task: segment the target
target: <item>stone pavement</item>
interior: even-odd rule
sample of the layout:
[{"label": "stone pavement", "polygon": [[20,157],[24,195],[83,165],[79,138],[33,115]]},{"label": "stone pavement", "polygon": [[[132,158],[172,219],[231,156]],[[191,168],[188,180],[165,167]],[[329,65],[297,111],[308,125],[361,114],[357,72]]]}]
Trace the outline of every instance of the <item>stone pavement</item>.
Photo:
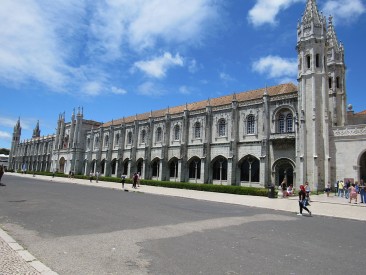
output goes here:
[{"label": "stone pavement", "polygon": [[[297,196],[286,198],[281,198],[280,194],[278,199],[272,199],[265,197],[259,197],[198,191],[158,187],[142,185],[137,189],[133,189],[131,184],[125,184],[125,190],[132,192],[140,192],[159,195],[163,195],[210,201],[240,205],[270,209],[275,210],[291,212],[295,215],[299,209]],[[56,274],[36,259],[18,244],[5,232],[0,227],[0,274],[38,274],[47,275]],[[331,217],[366,221],[366,204],[360,204],[360,199],[357,204],[349,204],[347,199],[336,197],[333,192],[328,198],[324,193],[311,196],[311,205],[309,208],[312,212],[313,216],[326,216]],[[51,182],[60,182],[105,188],[109,188],[122,191],[121,183],[99,181],[98,184],[95,180],[91,181],[82,179],[73,179],[35,175],[37,179]],[[3,178],[3,182],[6,183],[6,177],[11,176],[27,177],[31,178],[34,176],[27,174],[24,175],[20,174],[6,173]]]}]

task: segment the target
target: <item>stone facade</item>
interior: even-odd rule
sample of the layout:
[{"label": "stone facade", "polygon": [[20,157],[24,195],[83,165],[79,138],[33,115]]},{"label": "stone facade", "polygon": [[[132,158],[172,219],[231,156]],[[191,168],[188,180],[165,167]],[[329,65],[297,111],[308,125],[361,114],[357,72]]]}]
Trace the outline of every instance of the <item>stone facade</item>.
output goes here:
[{"label": "stone facade", "polygon": [[86,175],[97,172],[101,175],[119,177],[124,174],[128,177],[138,171],[144,179],[250,186],[278,185],[284,179],[296,186],[307,181],[316,189],[323,189],[326,183],[345,178],[366,179],[366,121],[366,114],[346,112],[346,96],[344,50],[343,45],[338,43],[331,16],[328,20],[318,11],[315,0],[308,0],[304,14],[297,27],[298,85],[286,84],[249,91],[124,118],[104,123],[84,119],[82,110],[74,111],[70,122],[66,123],[64,113],[59,116],[56,134],[41,138],[38,122],[31,139],[20,142],[21,129],[19,120],[14,129],[10,160],[11,168],[44,171],[73,172]]}]

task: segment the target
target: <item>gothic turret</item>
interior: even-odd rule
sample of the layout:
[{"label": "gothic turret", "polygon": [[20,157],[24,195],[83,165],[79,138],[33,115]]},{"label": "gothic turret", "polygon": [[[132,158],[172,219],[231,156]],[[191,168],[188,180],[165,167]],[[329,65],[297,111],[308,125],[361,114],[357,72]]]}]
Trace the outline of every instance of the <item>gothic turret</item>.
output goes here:
[{"label": "gothic turret", "polygon": [[9,168],[11,169],[15,169],[14,165],[15,161],[14,160],[14,156],[16,155],[16,151],[17,147],[20,142],[21,133],[20,118],[18,118],[18,119],[15,126],[14,127],[12,139],[10,152],[9,155]]},{"label": "gothic turret", "polygon": [[343,126],[346,122],[346,100],[345,77],[345,73],[346,69],[344,59],[344,49],[342,44],[338,42],[336,34],[333,23],[332,17],[330,15],[329,20],[327,35],[327,39],[328,49],[327,53],[328,77],[329,101],[329,110],[331,114],[330,116],[333,126]]},{"label": "gothic turret", "polygon": [[299,101],[299,109],[303,115],[299,129],[297,153],[297,170],[298,179],[303,183],[308,181],[313,189],[322,188],[329,178],[329,143],[328,134],[329,130],[328,119],[329,101],[327,85],[328,84],[327,59],[326,61],[327,46],[326,18],[319,12],[315,0],[308,0],[304,14],[298,25],[297,32],[298,69]]},{"label": "gothic turret", "polygon": [[39,122],[38,120],[35,129],[34,127],[32,138],[36,138],[40,137],[40,133]]}]

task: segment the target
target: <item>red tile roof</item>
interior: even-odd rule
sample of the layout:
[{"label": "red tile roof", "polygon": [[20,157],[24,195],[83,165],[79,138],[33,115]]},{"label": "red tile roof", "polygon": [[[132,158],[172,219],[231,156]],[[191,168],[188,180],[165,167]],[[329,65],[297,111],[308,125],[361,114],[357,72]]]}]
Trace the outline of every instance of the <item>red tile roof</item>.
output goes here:
[{"label": "red tile roof", "polygon": [[[297,86],[292,83],[288,83],[275,86],[248,91],[236,93],[235,95],[237,102],[243,102],[262,98],[266,90],[269,96],[274,96],[288,94],[297,92]],[[220,97],[187,104],[169,108],[169,114],[174,114],[183,113],[186,108],[190,111],[198,110],[206,108],[209,105],[213,107],[227,105],[232,103],[234,94],[224,96]],[[103,124],[102,127],[106,127],[112,125],[119,125],[123,123],[127,123],[132,122],[136,119],[139,120],[147,120],[150,116],[155,118],[164,116],[168,112],[168,108],[165,109],[148,112],[114,120]]]}]

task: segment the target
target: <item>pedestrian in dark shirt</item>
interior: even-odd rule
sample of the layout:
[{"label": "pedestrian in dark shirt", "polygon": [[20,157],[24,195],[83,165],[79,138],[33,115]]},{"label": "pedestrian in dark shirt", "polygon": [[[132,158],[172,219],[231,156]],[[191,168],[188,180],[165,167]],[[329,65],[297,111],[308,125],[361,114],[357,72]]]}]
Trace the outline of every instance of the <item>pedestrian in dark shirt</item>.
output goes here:
[{"label": "pedestrian in dark shirt", "polygon": [[125,176],[123,174],[121,178],[122,188],[124,189],[125,180]]},{"label": "pedestrian in dark shirt", "polygon": [[308,204],[306,194],[305,187],[302,185],[300,185],[300,190],[298,194],[299,194],[299,203],[300,213],[296,214],[302,216],[303,209],[305,209],[309,214],[311,217],[311,212],[307,207]]}]

